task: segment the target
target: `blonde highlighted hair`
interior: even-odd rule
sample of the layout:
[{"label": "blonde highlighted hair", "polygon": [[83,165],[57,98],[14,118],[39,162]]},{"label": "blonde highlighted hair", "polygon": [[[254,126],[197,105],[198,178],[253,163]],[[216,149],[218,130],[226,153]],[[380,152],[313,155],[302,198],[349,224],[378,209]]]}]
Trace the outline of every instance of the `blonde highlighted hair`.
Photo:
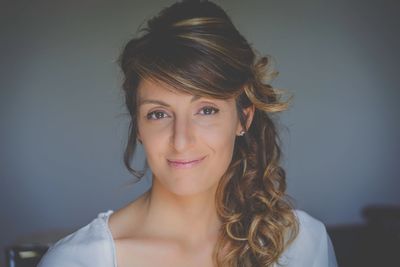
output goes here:
[{"label": "blonde highlighted hair", "polygon": [[218,214],[222,224],[213,257],[216,266],[271,266],[276,263],[284,250],[296,236],[298,231],[298,223],[285,193],[286,189],[285,172],[279,164],[281,152],[279,145],[279,138],[274,121],[271,115],[286,109],[288,102],[280,100],[280,92],[271,87],[267,82],[272,74],[268,57],[257,57],[253,49],[235,27],[226,13],[216,4],[206,1],[188,1],[176,3],[162,10],[159,15],[148,21],[147,27],[141,30],[141,34],[127,43],[120,57],[120,64],[124,74],[123,89],[125,93],[126,105],[131,117],[128,141],[124,156],[124,164],[136,177],[141,178],[144,173],[131,168],[131,161],[135,150],[137,138],[137,86],[142,79],[149,79],[173,86],[177,90],[195,95],[223,99],[235,98],[239,119],[246,129],[246,117],[243,109],[254,104],[255,110],[253,120],[245,135],[236,138],[232,160],[226,172],[220,180],[215,199]]}]

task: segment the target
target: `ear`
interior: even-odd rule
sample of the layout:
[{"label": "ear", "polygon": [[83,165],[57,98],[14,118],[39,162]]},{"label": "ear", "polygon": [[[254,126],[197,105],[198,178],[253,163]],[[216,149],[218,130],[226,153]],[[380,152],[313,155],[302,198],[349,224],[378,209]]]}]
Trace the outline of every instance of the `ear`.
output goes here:
[{"label": "ear", "polygon": [[247,131],[249,129],[253,119],[255,111],[255,107],[253,104],[247,108],[244,109],[244,112],[246,116],[246,128],[245,130]]},{"label": "ear", "polygon": [[255,111],[255,107],[252,103],[252,105],[248,107],[243,109],[243,113],[245,114],[246,120],[246,127],[244,130],[240,122],[237,130],[237,135],[241,135],[239,134],[243,131],[245,132],[249,129],[253,119]]},{"label": "ear", "polygon": [[141,144],[142,144],[141,135],[140,137],[139,131],[137,131],[137,135],[136,140]]}]

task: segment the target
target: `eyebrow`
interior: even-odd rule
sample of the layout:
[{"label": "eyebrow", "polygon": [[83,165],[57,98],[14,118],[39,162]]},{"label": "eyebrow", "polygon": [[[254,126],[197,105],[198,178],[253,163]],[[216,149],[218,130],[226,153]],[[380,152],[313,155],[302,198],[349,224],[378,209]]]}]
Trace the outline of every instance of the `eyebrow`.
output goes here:
[{"label": "eyebrow", "polygon": [[[140,99],[139,102],[139,106],[146,104],[156,104],[161,105],[166,107],[170,107],[171,106],[167,103],[161,100],[153,99]],[[202,97],[198,95],[194,95],[191,100],[190,102],[193,102]]]}]

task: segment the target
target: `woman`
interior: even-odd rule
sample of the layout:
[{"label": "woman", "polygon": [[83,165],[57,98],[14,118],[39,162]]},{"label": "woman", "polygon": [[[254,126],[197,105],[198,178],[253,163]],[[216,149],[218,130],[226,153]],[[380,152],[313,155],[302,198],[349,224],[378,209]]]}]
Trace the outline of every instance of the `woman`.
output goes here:
[{"label": "woman", "polygon": [[123,87],[131,120],[129,138],[124,160],[127,167],[137,178],[143,177],[143,173],[132,168],[130,164],[137,142],[142,143],[153,178],[152,188],[127,206],[115,212],[102,213],[88,225],[58,242],[49,250],[39,266],[95,266],[99,267],[168,266],[275,266],[337,266],[333,250],[323,224],[301,211],[294,210],[285,198],[285,171],[279,166],[280,150],[272,115],[287,108],[287,103],[279,101],[279,95],[266,81],[270,72],[267,57],[257,58],[252,48],[237,30],[223,10],[213,3],[204,1],[188,1],[174,4],[149,21],[142,35],[128,42],[119,60],[124,74]]}]

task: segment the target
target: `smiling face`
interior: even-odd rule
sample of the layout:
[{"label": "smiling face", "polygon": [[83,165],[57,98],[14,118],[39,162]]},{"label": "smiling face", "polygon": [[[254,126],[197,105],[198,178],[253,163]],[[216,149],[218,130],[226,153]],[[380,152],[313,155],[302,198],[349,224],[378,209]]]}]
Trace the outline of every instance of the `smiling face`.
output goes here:
[{"label": "smiling face", "polygon": [[225,100],[200,97],[178,92],[167,85],[146,80],[142,80],[138,87],[138,137],[142,142],[147,157],[147,161],[153,174],[153,184],[158,183],[171,192],[177,195],[190,195],[216,189],[219,181],[231,162],[235,139],[242,129],[238,116],[234,99]]}]

